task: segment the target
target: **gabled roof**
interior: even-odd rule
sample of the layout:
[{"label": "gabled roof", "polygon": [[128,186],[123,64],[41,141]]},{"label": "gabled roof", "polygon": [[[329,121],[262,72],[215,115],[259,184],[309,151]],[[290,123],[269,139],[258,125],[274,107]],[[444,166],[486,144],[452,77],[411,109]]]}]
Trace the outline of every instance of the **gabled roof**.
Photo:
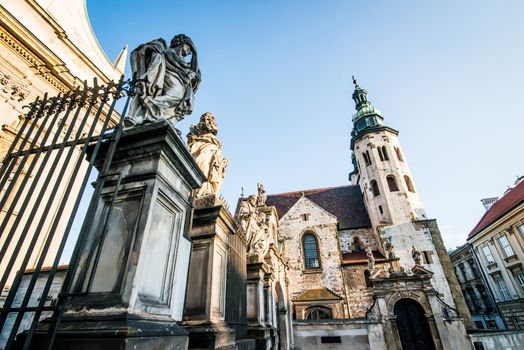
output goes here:
[{"label": "gabled roof", "polygon": [[[342,264],[344,265],[357,264],[367,263],[367,255],[366,251],[362,250],[363,251],[348,253],[342,253]],[[377,250],[372,251],[372,252],[376,262],[379,262],[386,261],[385,257]]]},{"label": "gabled roof", "polygon": [[346,186],[314,189],[269,195],[267,198],[266,205],[271,206],[275,206],[281,219],[302,196],[303,196],[333,215],[338,219],[340,229],[371,227],[369,216],[363,201],[362,194],[358,185],[350,185]]},{"label": "gabled roof", "polygon": [[332,291],[326,288],[319,289],[309,289],[305,291],[292,300],[295,301],[316,301],[337,300],[343,299],[338,295]]},{"label": "gabled roof", "polygon": [[524,201],[524,179],[520,179],[515,186],[506,192],[499,200],[494,203],[477,224],[469,234],[467,239],[470,239],[497,220]]}]

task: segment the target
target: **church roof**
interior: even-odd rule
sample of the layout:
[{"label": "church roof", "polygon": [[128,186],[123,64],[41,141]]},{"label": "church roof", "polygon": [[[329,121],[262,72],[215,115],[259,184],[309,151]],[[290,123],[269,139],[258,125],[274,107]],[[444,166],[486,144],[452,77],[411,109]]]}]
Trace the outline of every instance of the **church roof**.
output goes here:
[{"label": "church roof", "polygon": [[494,203],[490,208],[483,216],[477,224],[469,234],[467,239],[470,239],[479,233],[521,203],[524,202],[524,179],[519,179],[516,185],[505,193],[504,196]]},{"label": "church roof", "polygon": [[349,185],[347,186],[324,188],[268,195],[266,205],[271,206],[275,206],[280,218],[284,216],[299,199],[304,196],[328,212],[337,217],[339,224],[339,229],[345,229],[371,227],[369,216],[363,201],[362,194],[358,185]]},{"label": "church roof", "polygon": [[338,295],[332,291],[326,288],[321,288],[319,289],[309,289],[305,291],[292,300],[295,302],[300,301],[318,301],[323,300],[321,301],[332,300],[341,300],[342,298]]},{"label": "church roof", "polygon": [[[367,255],[366,251],[362,250],[363,251],[348,253],[342,253],[342,264],[345,265],[358,264],[367,263]],[[377,250],[372,251],[372,252],[376,262],[386,261],[385,257]]]}]

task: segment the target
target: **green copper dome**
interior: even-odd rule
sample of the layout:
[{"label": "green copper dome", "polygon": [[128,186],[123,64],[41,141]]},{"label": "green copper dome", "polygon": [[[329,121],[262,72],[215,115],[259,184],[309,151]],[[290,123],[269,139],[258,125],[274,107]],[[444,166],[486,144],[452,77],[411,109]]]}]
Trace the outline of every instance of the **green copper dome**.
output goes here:
[{"label": "green copper dome", "polygon": [[353,81],[355,88],[352,97],[355,103],[357,112],[353,115],[352,120],[354,127],[352,133],[353,136],[357,136],[366,130],[384,126],[384,121],[380,111],[376,108],[372,106],[370,102],[367,98],[367,91],[358,85],[358,83],[353,76]]},{"label": "green copper dome", "polygon": [[367,105],[358,110],[357,113],[353,114],[352,121],[354,122],[359,119],[365,116],[369,116],[374,115],[381,116],[381,111],[376,108],[370,105]]}]

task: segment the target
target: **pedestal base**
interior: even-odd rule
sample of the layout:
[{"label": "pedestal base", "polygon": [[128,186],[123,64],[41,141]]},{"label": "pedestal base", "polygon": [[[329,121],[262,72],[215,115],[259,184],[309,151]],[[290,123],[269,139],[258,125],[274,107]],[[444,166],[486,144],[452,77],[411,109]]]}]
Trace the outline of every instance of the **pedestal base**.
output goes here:
[{"label": "pedestal base", "polygon": [[189,333],[189,349],[209,349],[232,350],[237,350],[236,341],[236,334],[234,330],[223,324],[203,324],[199,325],[184,326]]},{"label": "pedestal base", "polygon": [[[168,349],[177,350],[188,349],[188,332],[176,322],[171,320],[160,320],[144,319],[134,315],[122,314],[118,315],[73,317],[69,318],[64,317],[57,332],[53,349],[60,350],[103,350],[152,349]],[[44,320],[35,334],[31,349],[45,349],[45,337],[47,333],[47,324]],[[21,345],[15,349],[21,348],[25,337],[22,333],[16,342]]]},{"label": "pedestal base", "polygon": [[255,341],[255,350],[271,350],[273,345],[272,338],[272,333],[271,328],[263,327],[252,326],[248,326],[247,338],[251,339]]}]

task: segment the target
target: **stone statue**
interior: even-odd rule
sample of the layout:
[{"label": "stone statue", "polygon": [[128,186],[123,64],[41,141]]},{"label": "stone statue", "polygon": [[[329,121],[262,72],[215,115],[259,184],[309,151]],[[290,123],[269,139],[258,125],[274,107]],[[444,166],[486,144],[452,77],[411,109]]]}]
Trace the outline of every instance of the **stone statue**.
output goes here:
[{"label": "stone statue", "polygon": [[247,249],[248,255],[257,255],[264,257],[267,252],[270,243],[269,236],[269,230],[264,213],[259,212],[256,207],[257,203],[257,198],[255,195],[251,195],[246,199],[241,201],[238,216],[239,223],[246,236],[247,244]]},{"label": "stone statue", "polygon": [[384,243],[384,247],[385,249],[387,254],[387,258],[390,260],[395,258],[395,255],[393,251],[394,246],[393,246],[389,240],[390,239],[386,239]]},{"label": "stone statue", "polygon": [[258,183],[260,184],[257,184],[258,192],[257,202],[257,206],[265,206],[266,201],[267,197],[266,192],[262,183]]},{"label": "stone statue", "polygon": [[375,269],[375,259],[373,255],[372,251],[370,247],[369,246],[366,250],[366,254],[368,262],[368,267],[370,271],[376,270]]},{"label": "stone statue", "polygon": [[225,172],[228,162],[223,156],[221,151],[222,143],[216,137],[218,131],[215,118],[212,113],[207,112],[202,115],[198,124],[190,126],[190,131],[187,136],[189,149],[199,167],[209,180],[203,184],[196,194],[197,198],[207,195],[218,193],[224,180]]},{"label": "stone statue", "polygon": [[413,245],[412,248],[412,256],[415,262],[415,265],[421,265],[421,255],[420,251],[418,251]]},{"label": "stone statue", "polygon": [[174,36],[169,46],[164,39],[160,38],[138,46],[130,55],[131,68],[136,89],[136,93],[131,102],[128,114],[125,121],[126,127],[164,119],[169,120],[173,118],[178,122],[192,112],[194,96],[201,79],[200,71],[198,67],[197,53],[193,43],[189,37],[183,34]]}]

